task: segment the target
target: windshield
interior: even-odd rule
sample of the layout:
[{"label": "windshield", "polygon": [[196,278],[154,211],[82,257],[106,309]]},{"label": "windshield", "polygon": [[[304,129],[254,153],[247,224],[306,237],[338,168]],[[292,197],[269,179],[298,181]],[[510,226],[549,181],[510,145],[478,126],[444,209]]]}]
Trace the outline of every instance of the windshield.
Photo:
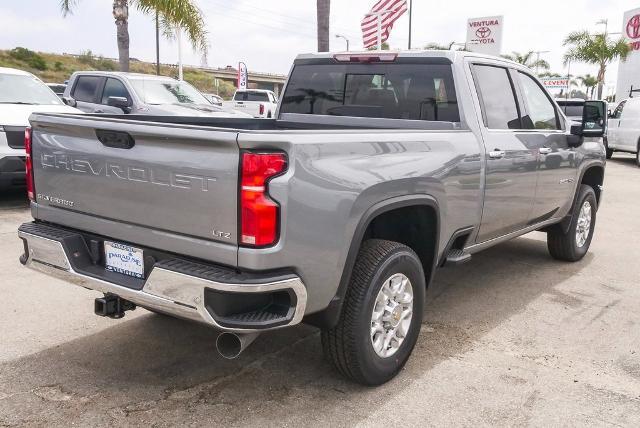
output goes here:
[{"label": "windshield", "polygon": [[28,75],[0,74],[0,104],[20,104],[43,105],[62,105],[61,99],[42,82],[36,77]]},{"label": "windshield", "polygon": [[137,78],[130,78],[131,83],[136,93],[144,103],[156,105],[171,104],[211,104],[206,98],[192,86],[184,81]]}]

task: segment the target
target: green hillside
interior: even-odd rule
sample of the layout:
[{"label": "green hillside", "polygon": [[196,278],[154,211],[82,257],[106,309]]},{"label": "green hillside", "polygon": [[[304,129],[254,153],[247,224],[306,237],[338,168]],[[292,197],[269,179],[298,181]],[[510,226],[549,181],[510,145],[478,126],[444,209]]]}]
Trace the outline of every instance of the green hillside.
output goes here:
[{"label": "green hillside", "polygon": [[[61,83],[68,79],[74,71],[96,70],[105,71],[118,71],[118,64],[111,60],[95,55],[88,51],[78,56],[34,52],[24,48],[16,48],[12,50],[0,50],[0,67],[7,67],[20,69],[28,71],[36,75],[47,83]],[[184,79],[204,93],[215,93],[214,81],[211,75],[198,69],[183,68]],[[130,71],[151,74],[155,74],[155,64],[140,61],[132,60],[130,64]],[[219,94],[226,99],[230,98],[235,90],[234,84],[220,80]],[[161,75],[177,77],[177,66],[161,66]]]}]

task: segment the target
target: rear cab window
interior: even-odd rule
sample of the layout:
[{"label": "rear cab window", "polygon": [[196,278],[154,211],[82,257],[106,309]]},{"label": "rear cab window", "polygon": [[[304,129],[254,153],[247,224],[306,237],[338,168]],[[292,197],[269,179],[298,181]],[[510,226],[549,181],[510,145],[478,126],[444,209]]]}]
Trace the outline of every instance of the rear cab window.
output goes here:
[{"label": "rear cab window", "polygon": [[236,92],[234,97],[234,101],[239,101],[260,102],[269,102],[269,97],[267,93],[263,92],[255,92],[247,91],[245,92]]},{"label": "rear cab window", "polygon": [[302,63],[295,65],[281,101],[280,113],[338,116],[452,122],[459,122],[460,118],[451,64],[428,58],[420,63],[404,61],[400,58],[394,62],[365,64],[354,62],[342,64],[330,59],[309,63]]}]

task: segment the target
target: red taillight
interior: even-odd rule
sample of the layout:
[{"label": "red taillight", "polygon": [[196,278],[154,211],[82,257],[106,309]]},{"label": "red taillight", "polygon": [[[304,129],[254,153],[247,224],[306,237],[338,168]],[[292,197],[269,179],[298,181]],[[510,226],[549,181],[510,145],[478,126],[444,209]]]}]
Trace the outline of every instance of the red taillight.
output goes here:
[{"label": "red taillight", "polygon": [[267,190],[267,180],[285,171],[287,167],[286,156],[282,153],[258,153],[244,152],[242,156],[240,194],[241,226],[240,225],[241,243],[249,246],[262,247],[274,244],[278,237],[278,223],[279,205],[269,198]]},{"label": "red taillight", "polygon": [[25,135],[24,139],[26,156],[25,162],[26,170],[26,177],[27,191],[28,197],[31,201],[35,201],[35,194],[33,173],[32,152],[32,141],[31,128],[27,127],[25,130]]},{"label": "red taillight", "polygon": [[260,104],[259,107],[259,114],[262,115],[264,114],[265,108],[264,104]]}]

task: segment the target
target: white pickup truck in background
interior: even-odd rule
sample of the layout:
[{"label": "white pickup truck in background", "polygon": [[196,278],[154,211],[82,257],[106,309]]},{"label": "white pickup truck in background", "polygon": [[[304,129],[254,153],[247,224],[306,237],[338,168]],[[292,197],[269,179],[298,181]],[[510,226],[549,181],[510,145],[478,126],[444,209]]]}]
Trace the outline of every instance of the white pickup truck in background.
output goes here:
[{"label": "white pickup truck in background", "polygon": [[270,118],[274,117],[277,107],[277,98],[274,92],[268,90],[252,89],[246,90],[237,90],[231,102],[233,109],[252,115],[255,118]]}]

